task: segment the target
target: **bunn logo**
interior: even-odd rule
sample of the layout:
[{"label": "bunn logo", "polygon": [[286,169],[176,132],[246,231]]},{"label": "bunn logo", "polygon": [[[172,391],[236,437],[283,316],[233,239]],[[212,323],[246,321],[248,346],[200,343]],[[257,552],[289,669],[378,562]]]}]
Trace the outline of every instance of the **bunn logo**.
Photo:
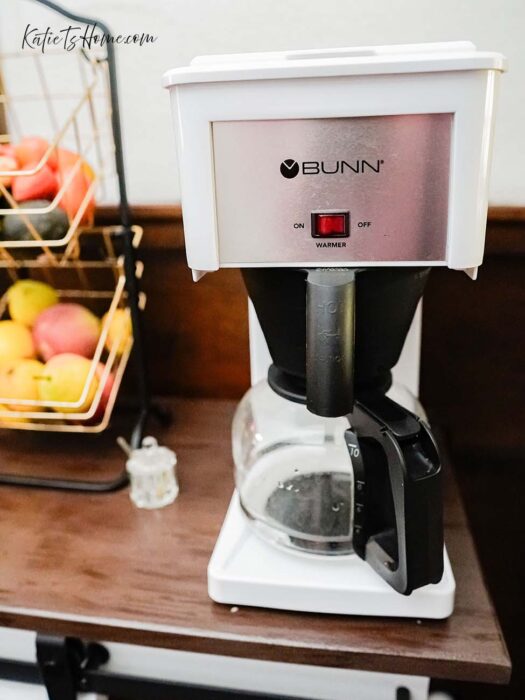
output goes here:
[{"label": "bunn logo", "polygon": [[280,171],[283,177],[289,179],[293,178],[297,176],[299,172],[299,164],[295,160],[291,159],[286,159],[281,163],[280,167]]},{"label": "bunn logo", "polygon": [[380,173],[384,161],[381,159],[370,161],[363,159],[357,159],[350,161],[341,160],[331,161],[304,161],[300,163],[292,159],[285,159],[280,166],[280,171],[283,177],[288,179],[295,178],[300,172],[304,175],[329,175],[350,173],[357,174],[362,174],[367,172]]}]

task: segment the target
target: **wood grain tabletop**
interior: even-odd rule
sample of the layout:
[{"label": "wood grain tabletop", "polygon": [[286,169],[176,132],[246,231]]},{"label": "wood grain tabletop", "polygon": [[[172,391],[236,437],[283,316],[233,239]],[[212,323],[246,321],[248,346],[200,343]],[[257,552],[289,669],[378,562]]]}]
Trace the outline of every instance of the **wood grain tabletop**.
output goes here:
[{"label": "wood grain tabletop", "polygon": [[[180,399],[169,402],[175,419],[169,428],[152,430],[160,440],[177,451],[181,494],[173,505],[157,511],[138,510],[130,502],[127,490],[105,495],[87,495],[0,487],[0,626],[190,651],[327,666],[484,682],[505,683],[510,677],[510,660],[486,589],[455,483],[449,477],[446,496],[446,541],[457,583],[456,609],[447,621],[408,620],[296,613],[243,607],[236,611],[211,601],[207,596],[206,568],[233,489],[230,432],[233,401]],[[28,469],[30,461],[43,471],[67,471],[85,476],[94,465],[97,471],[119,471],[124,456],[98,438],[85,437],[81,443],[61,439],[46,447],[48,436],[33,437],[29,432],[1,431],[0,457],[19,470]]]}]

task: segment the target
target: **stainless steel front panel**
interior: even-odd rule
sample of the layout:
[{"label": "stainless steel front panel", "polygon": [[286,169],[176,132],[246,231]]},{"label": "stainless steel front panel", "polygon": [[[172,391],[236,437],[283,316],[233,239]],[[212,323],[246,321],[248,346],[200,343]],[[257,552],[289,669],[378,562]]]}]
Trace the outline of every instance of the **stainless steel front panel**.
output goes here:
[{"label": "stainless steel front panel", "polygon": [[[453,114],[425,114],[344,118],[214,122],[213,141],[220,264],[302,264],[407,261],[445,261],[446,250],[450,146]],[[320,239],[311,236],[311,212],[350,211],[350,234],[348,238]]]}]

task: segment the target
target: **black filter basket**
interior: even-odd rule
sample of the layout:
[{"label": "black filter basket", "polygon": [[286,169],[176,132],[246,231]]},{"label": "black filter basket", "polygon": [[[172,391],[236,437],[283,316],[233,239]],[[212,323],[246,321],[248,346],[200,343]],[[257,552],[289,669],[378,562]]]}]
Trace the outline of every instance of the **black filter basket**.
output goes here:
[{"label": "black filter basket", "polygon": [[[352,323],[341,324],[342,332],[354,335],[355,340],[348,337],[346,345],[354,346],[351,366],[353,377],[353,395],[359,400],[365,402],[384,394],[391,386],[391,370],[397,362],[429,273],[429,268],[370,268],[356,271],[352,300]],[[306,398],[307,357],[307,302],[308,270],[294,268],[247,268],[242,271],[248,293],[253,303],[274,364],[269,373],[270,384],[280,394],[293,400],[304,402]],[[323,415],[338,415],[334,413],[318,411]],[[310,310],[309,323],[312,323]]]}]

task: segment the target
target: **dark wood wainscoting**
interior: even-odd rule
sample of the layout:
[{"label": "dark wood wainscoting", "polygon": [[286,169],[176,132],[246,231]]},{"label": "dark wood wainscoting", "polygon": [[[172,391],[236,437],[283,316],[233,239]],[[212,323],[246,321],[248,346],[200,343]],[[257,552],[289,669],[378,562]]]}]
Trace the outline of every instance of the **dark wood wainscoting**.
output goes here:
[{"label": "dark wood wainscoting", "polygon": [[[495,208],[490,210],[485,261],[475,283],[461,273],[443,269],[433,270],[425,297],[422,369],[422,395],[428,410],[446,430],[454,449],[479,450],[500,456],[504,453],[516,456],[525,446],[525,219],[525,208]],[[197,284],[193,284],[184,256],[182,218],[179,206],[144,207],[135,207],[135,218],[146,229],[140,256],[145,260],[144,287],[148,295],[146,321],[153,385],[155,392],[193,396],[239,397],[245,390],[249,380],[246,296],[238,270],[224,270],[208,275]],[[116,211],[110,208],[99,211],[99,223],[115,221]]]}]

